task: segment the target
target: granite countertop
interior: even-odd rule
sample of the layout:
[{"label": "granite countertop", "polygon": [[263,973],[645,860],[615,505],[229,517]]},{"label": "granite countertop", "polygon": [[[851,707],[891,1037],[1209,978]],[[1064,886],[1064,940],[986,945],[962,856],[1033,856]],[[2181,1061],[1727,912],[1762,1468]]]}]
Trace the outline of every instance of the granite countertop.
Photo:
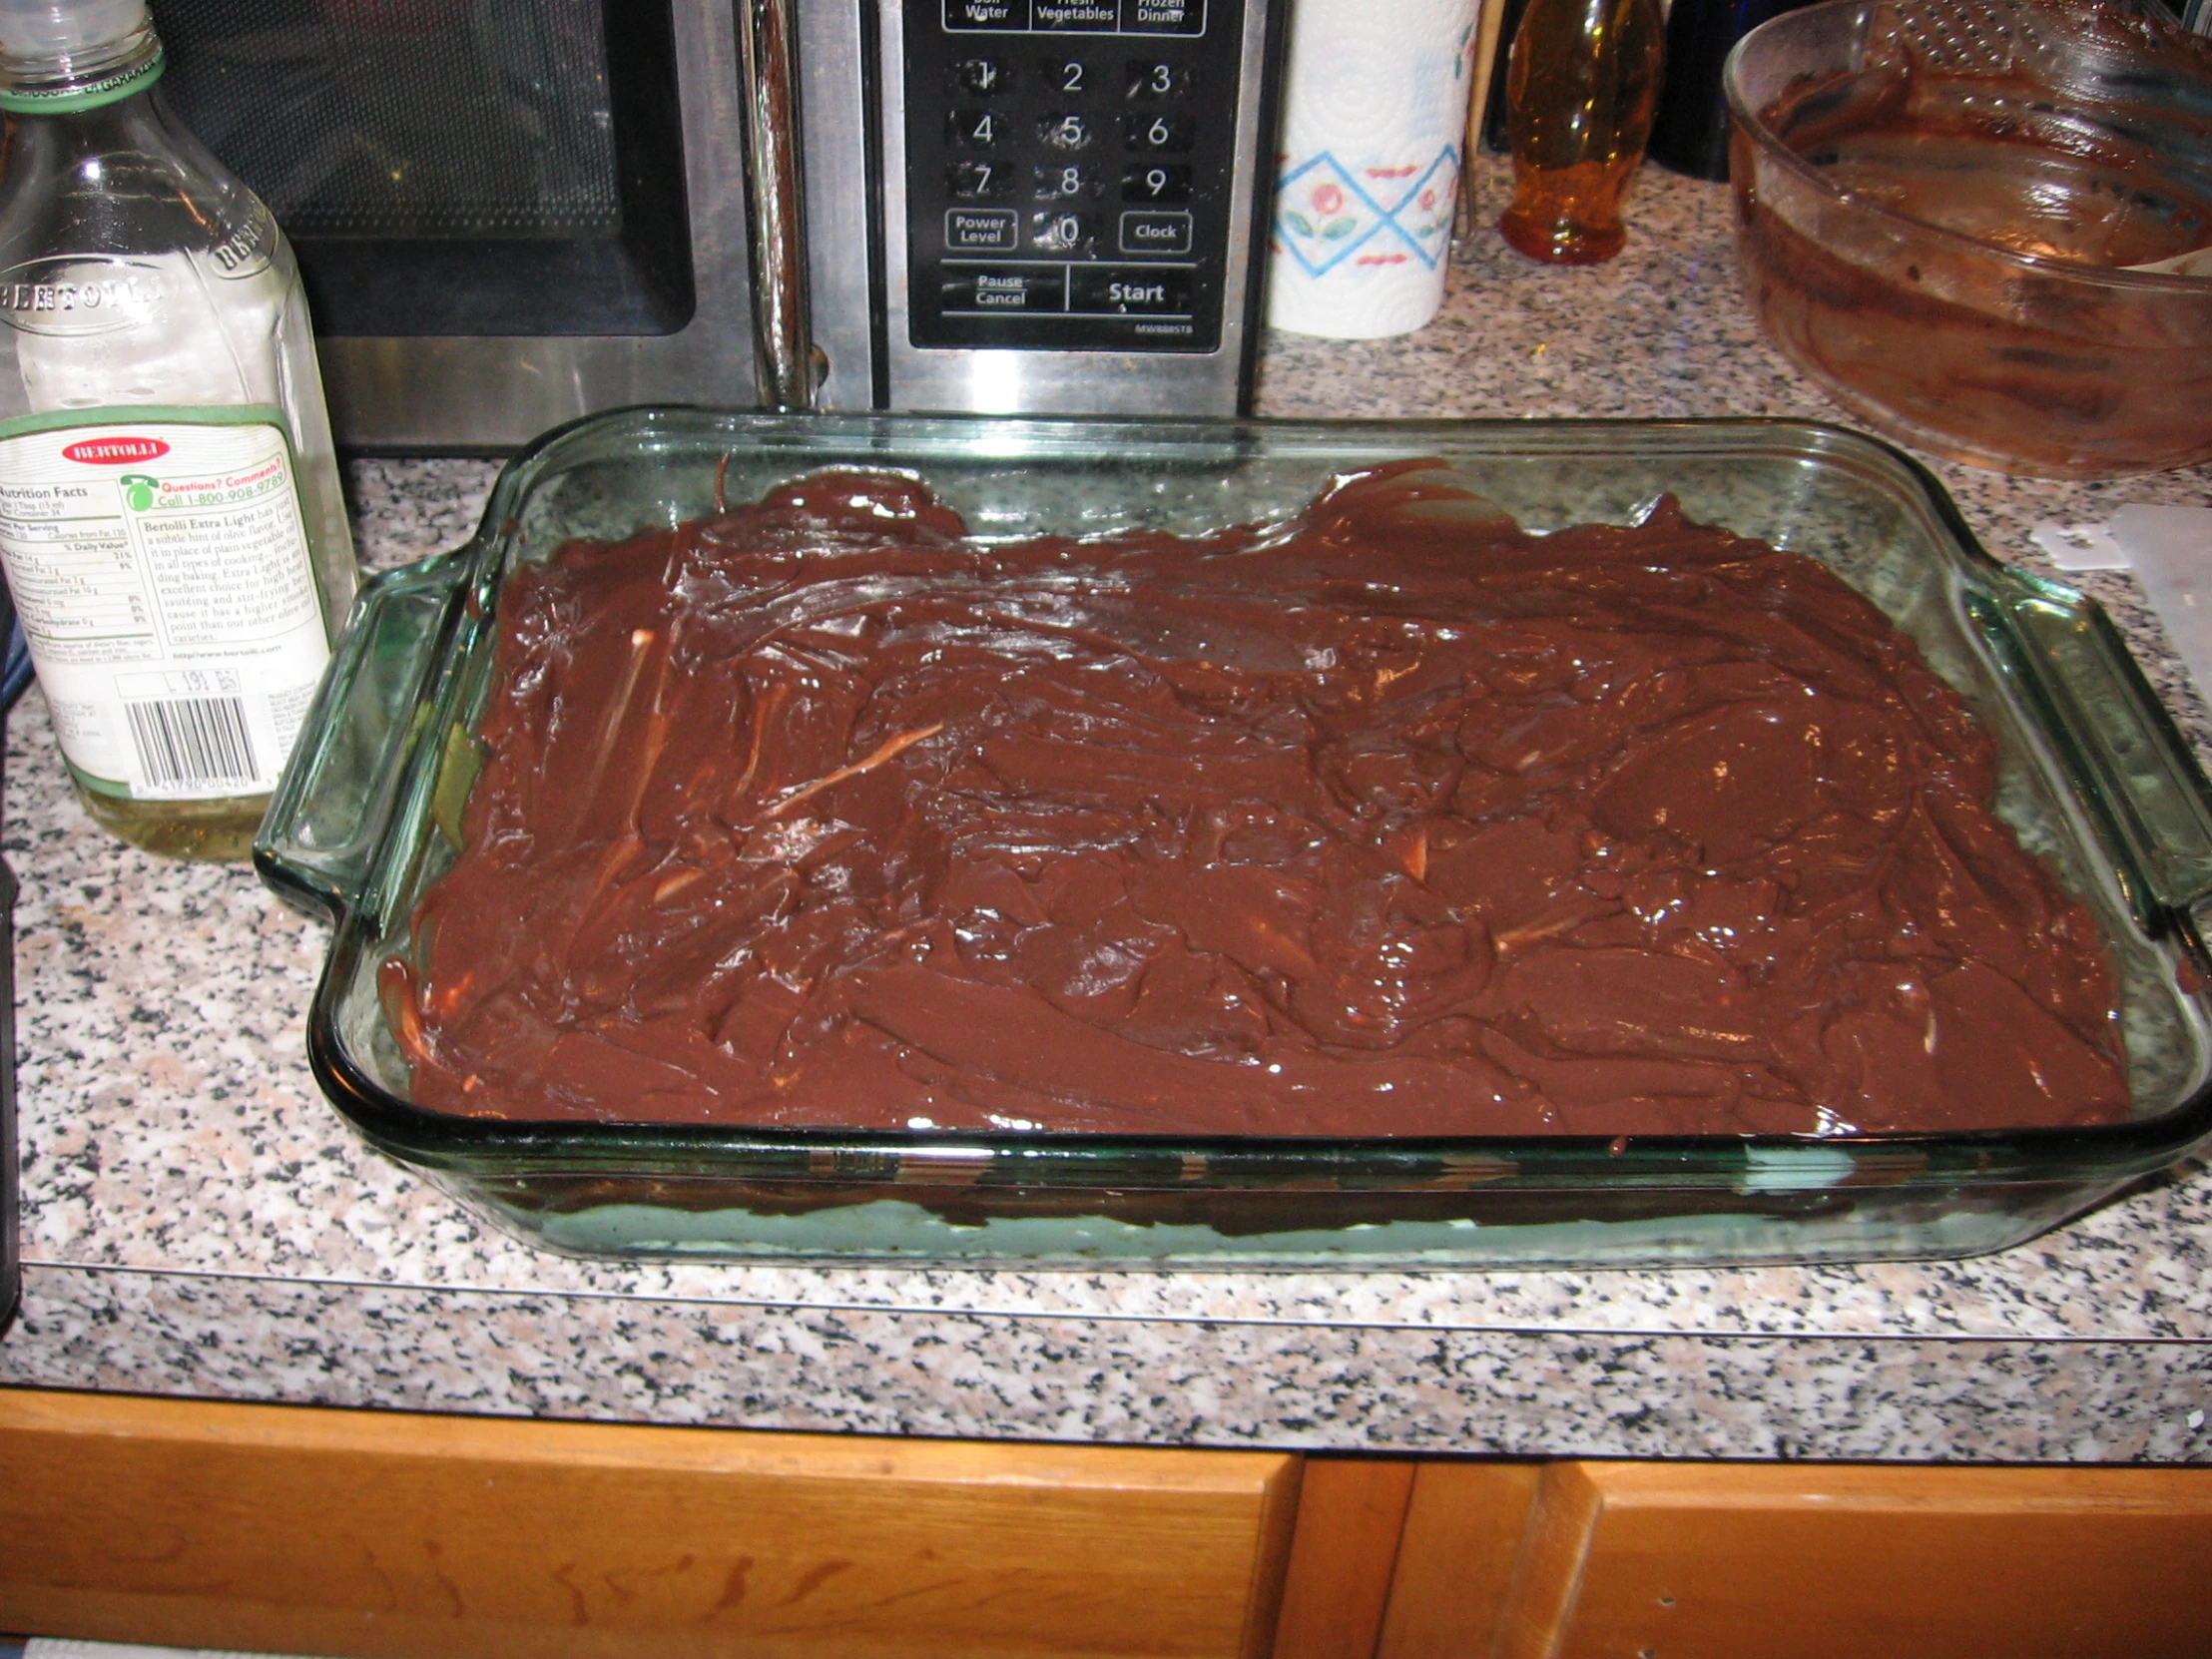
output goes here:
[{"label": "granite countertop", "polygon": [[[995,1272],[594,1264],[517,1245],[353,1139],[320,1097],[303,1061],[303,1017],[327,936],[277,903],[246,868],[169,864],[112,841],[69,799],[35,690],[11,721],[5,849],[24,886],[17,913],[26,1286],[20,1323],[0,1346],[0,1382],[217,1397],[649,1421],[1075,1440],[1523,1454],[2212,1462],[2212,1176],[2186,1170],[2023,1248],[1965,1263],[1726,1271],[1326,1274]],[[1260,405],[1267,415],[1836,415],[1760,338],[1736,291],[1725,190],[1646,169],[1634,200],[1630,249],[1612,265],[1574,272],[1536,267],[1483,231],[1458,256],[1443,316],[1412,337],[1357,344],[1271,338]],[[494,474],[486,462],[355,462],[350,472],[364,557],[382,566],[464,540]],[[2126,502],[2212,503],[2212,469],[2099,485],[2051,485],[1936,465],[1987,548],[2030,566],[2035,523],[2102,520]],[[2205,754],[2212,725],[2124,575],[2082,579],[2126,625],[2152,678]]]}]

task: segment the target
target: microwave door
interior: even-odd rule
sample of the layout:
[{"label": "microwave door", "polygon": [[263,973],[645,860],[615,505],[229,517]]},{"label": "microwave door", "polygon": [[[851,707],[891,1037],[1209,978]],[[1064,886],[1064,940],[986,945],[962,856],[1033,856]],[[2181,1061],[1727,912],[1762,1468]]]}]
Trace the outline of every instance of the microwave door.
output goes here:
[{"label": "microwave door", "polygon": [[338,441],[356,450],[449,452],[511,450],[551,424],[603,407],[649,401],[749,404],[756,398],[736,47],[730,6],[664,0],[153,0],[171,60],[165,91],[188,126],[264,197],[294,244],[306,282]]}]

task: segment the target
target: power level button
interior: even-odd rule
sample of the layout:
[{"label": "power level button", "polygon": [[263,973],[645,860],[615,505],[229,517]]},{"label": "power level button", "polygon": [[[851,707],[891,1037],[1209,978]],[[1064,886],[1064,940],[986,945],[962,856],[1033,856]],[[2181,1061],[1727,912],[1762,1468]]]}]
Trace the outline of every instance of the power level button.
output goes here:
[{"label": "power level button", "polygon": [[946,211],[944,237],[946,249],[955,252],[1011,252],[1016,248],[1017,234],[1016,214],[1011,210],[955,209]]}]

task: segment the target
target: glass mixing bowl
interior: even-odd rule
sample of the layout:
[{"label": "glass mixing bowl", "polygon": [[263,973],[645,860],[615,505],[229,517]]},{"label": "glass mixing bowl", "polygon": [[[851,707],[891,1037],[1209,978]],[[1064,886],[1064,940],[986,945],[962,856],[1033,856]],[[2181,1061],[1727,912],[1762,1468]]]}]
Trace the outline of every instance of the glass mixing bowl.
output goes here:
[{"label": "glass mixing bowl", "polygon": [[1777,346],[1856,417],[1889,436],[1967,463],[2044,476],[2094,478],[2185,466],[2212,458],[2212,278],[2130,270],[2212,245],[2212,43],[2097,6],[2065,14],[2014,0],[1833,0],[1771,20],[1740,41],[1726,69],[1739,252],[1747,300]]}]

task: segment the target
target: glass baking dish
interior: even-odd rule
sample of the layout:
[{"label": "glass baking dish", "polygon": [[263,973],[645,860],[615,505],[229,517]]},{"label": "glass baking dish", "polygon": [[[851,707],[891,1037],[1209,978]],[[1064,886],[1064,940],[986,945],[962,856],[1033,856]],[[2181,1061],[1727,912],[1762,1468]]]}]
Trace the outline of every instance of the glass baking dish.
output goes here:
[{"label": "glass baking dish", "polygon": [[[2056,1224],[2212,1140],[2212,1067],[2201,916],[2212,887],[2212,792],[2104,614],[2081,595],[1998,564],[1979,549],[1934,478],[1898,450],[1842,428],[1790,422],[1132,422],[636,411],[599,415],[550,433],[505,469],[471,543],[368,583],[255,848],[266,881],[336,929],[309,1018],[310,1062],[332,1102],[366,1139],[527,1241],[588,1255],[1288,1268],[1639,1264],[1959,1256],[2006,1246]],[[2135,1118],[2110,1127],[1932,1134],[1321,1141],[774,1130],[452,1116],[419,1108],[378,998],[378,963],[407,949],[415,899],[451,862],[472,780],[504,575],[570,541],[669,526],[823,466],[891,467],[918,472],[984,537],[1162,528],[1191,533],[1293,515],[1337,472],[1411,457],[1436,457],[1532,529],[1632,520],[1663,491],[1695,518],[1822,559],[1890,616],[1978,713],[1999,745],[1998,812],[2100,919],[2112,951]]]}]

